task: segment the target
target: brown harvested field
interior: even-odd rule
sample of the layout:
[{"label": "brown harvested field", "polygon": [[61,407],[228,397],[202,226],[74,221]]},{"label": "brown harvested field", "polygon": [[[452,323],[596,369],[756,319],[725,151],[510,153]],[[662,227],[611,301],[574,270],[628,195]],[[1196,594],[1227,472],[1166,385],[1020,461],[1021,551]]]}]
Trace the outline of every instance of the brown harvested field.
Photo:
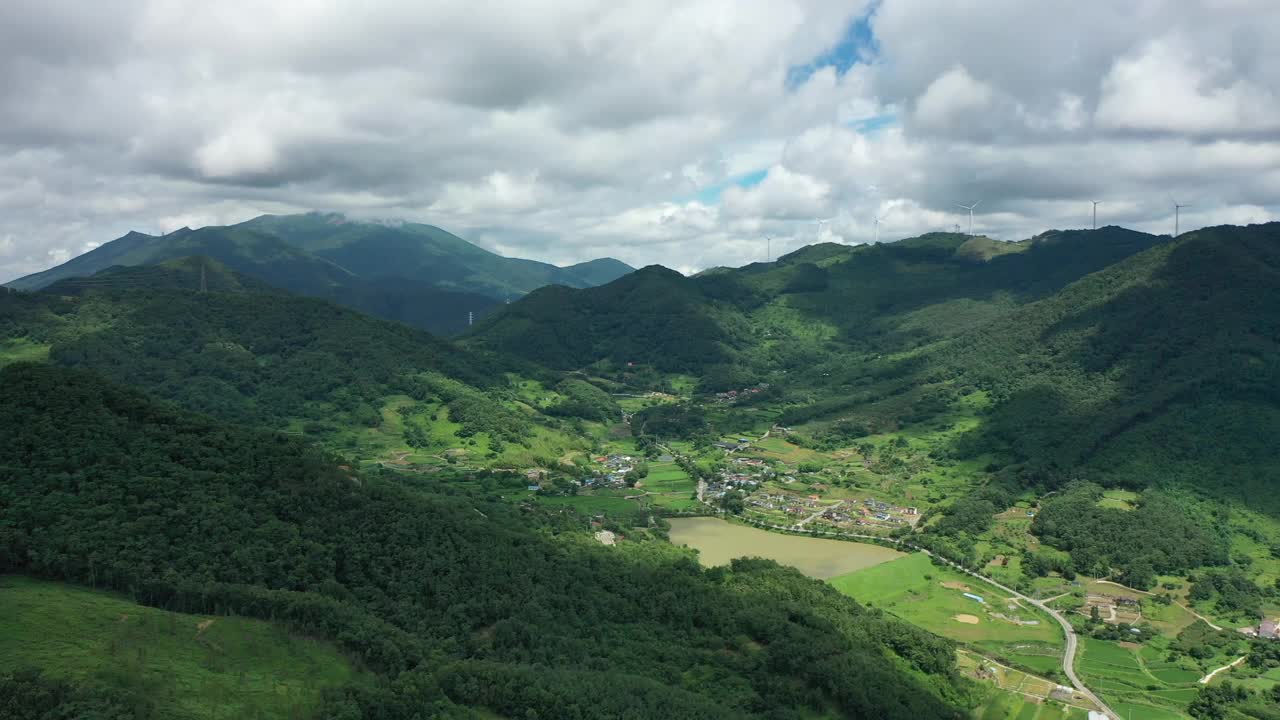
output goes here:
[{"label": "brown harvested field", "polygon": [[967,592],[971,590],[967,584],[957,581],[946,581],[941,583],[942,586],[946,588]]},{"label": "brown harvested field", "polygon": [[956,614],[952,619],[961,623],[975,625],[979,623],[979,617],[969,614]]}]

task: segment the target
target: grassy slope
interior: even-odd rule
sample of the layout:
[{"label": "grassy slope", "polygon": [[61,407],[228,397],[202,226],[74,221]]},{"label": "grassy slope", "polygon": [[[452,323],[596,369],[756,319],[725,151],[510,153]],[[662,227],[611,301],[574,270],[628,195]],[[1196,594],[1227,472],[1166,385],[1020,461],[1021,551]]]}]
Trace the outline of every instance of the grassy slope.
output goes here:
[{"label": "grassy slope", "polygon": [[363,677],[331,645],[288,633],[271,623],[243,618],[187,615],[141,606],[111,594],[20,576],[0,576],[0,671],[36,666],[53,675],[75,680],[92,679],[143,693],[155,701],[164,718],[290,718],[308,714],[323,689],[347,685]]},{"label": "grassy slope", "polygon": [[[829,580],[833,586],[861,602],[873,605],[940,635],[972,646],[982,651],[1028,667],[1039,672],[1048,673],[1058,667],[1062,638],[1057,626],[1047,615],[1027,609],[1008,610],[1009,598],[1005,593],[965,575],[932,565],[927,556],[919,553]],[[996,617],[995,612],[1040,622],[1036,625],[1021,625]],[[970,624],[956,621],[958,614],[978,617],[978,623]],[[964,596],[966,585],[971,592],[984,598],[985,603],[981,604]],[[945,588],[943,583],[955,584]]]}]

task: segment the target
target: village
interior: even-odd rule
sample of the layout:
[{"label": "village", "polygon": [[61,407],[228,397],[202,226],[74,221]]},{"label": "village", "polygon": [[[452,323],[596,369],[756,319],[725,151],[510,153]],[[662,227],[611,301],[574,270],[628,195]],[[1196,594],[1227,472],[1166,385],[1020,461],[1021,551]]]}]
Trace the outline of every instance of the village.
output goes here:
[{"label": "village", "polygon": [[[837,530],[849,531],[856,528],[861,532],[878,529],[886,532],[903,527],[914,527],[920,520],[920,510],[913,506],[895,506],[872,497],[856,498],[826,498],[831,487],[818,481],[805,484],[807,491],[795,491],[790,488],[799,482],[797,476],[785,465],[772,466],[763,459],[730,456],[728,468],[719,472],[718,478],[699,484],[698,499],[708,502],[722,501],[731,492],[741,496],[744,509],[757,519],[789,527],[813,529],[824,526]],[[746,448],[746,439],[736,444],[725,442],[716,444],[730,453]]]}]

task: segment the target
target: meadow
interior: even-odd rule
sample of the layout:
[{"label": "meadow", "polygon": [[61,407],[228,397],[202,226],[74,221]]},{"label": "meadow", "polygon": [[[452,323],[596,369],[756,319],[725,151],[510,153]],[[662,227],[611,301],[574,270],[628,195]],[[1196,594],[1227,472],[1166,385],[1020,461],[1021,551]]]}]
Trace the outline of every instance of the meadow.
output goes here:
[{"label": "meadow", "polygon": [[0,576],[0,672],[34,666],[53,676],[75,680],[91,680],[139,693],[154,701],[161,716],[177,718],[293,718],[317,705],[321,691],[347,685],[364,677],[332,645],[294,635],[268,622],[236,617],[186,615],[143,606],[111,594],[23,576]]},{"label": "meadow", "polygon": [[[1061,631],[1053,620],[1041,612],[1025,607],[1001,591],[974,578],[933,564],[927,555],[916,553],[885,564],[832,578],[830,583],[842,592],[862,602],[882,609],[914,624],[1003,660],[1046,674],[1053,672],[1059,667],[1062,642]],[[966,592],[983,597],[983,603],[964,596]]]}]

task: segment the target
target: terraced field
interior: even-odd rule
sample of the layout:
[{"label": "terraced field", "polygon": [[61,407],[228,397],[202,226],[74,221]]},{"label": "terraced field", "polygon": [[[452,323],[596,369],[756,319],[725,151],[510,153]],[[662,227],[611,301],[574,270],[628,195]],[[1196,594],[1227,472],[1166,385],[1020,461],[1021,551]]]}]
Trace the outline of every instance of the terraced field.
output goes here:
[{"label": "terraced field", "polygon": [[1179,720],[1188,717],[1182,710],[1197,694],[1199,673],[1165,663],[1153,649],[1137,646],[1123,645],[1091,638],[1082,638],[1081,646],[1082,652],[1077,662],[1077,670],[1086,684],[1105,699],[1121,715],[1131,711],[1134,717],[1151,718],[1155,720]]}]

